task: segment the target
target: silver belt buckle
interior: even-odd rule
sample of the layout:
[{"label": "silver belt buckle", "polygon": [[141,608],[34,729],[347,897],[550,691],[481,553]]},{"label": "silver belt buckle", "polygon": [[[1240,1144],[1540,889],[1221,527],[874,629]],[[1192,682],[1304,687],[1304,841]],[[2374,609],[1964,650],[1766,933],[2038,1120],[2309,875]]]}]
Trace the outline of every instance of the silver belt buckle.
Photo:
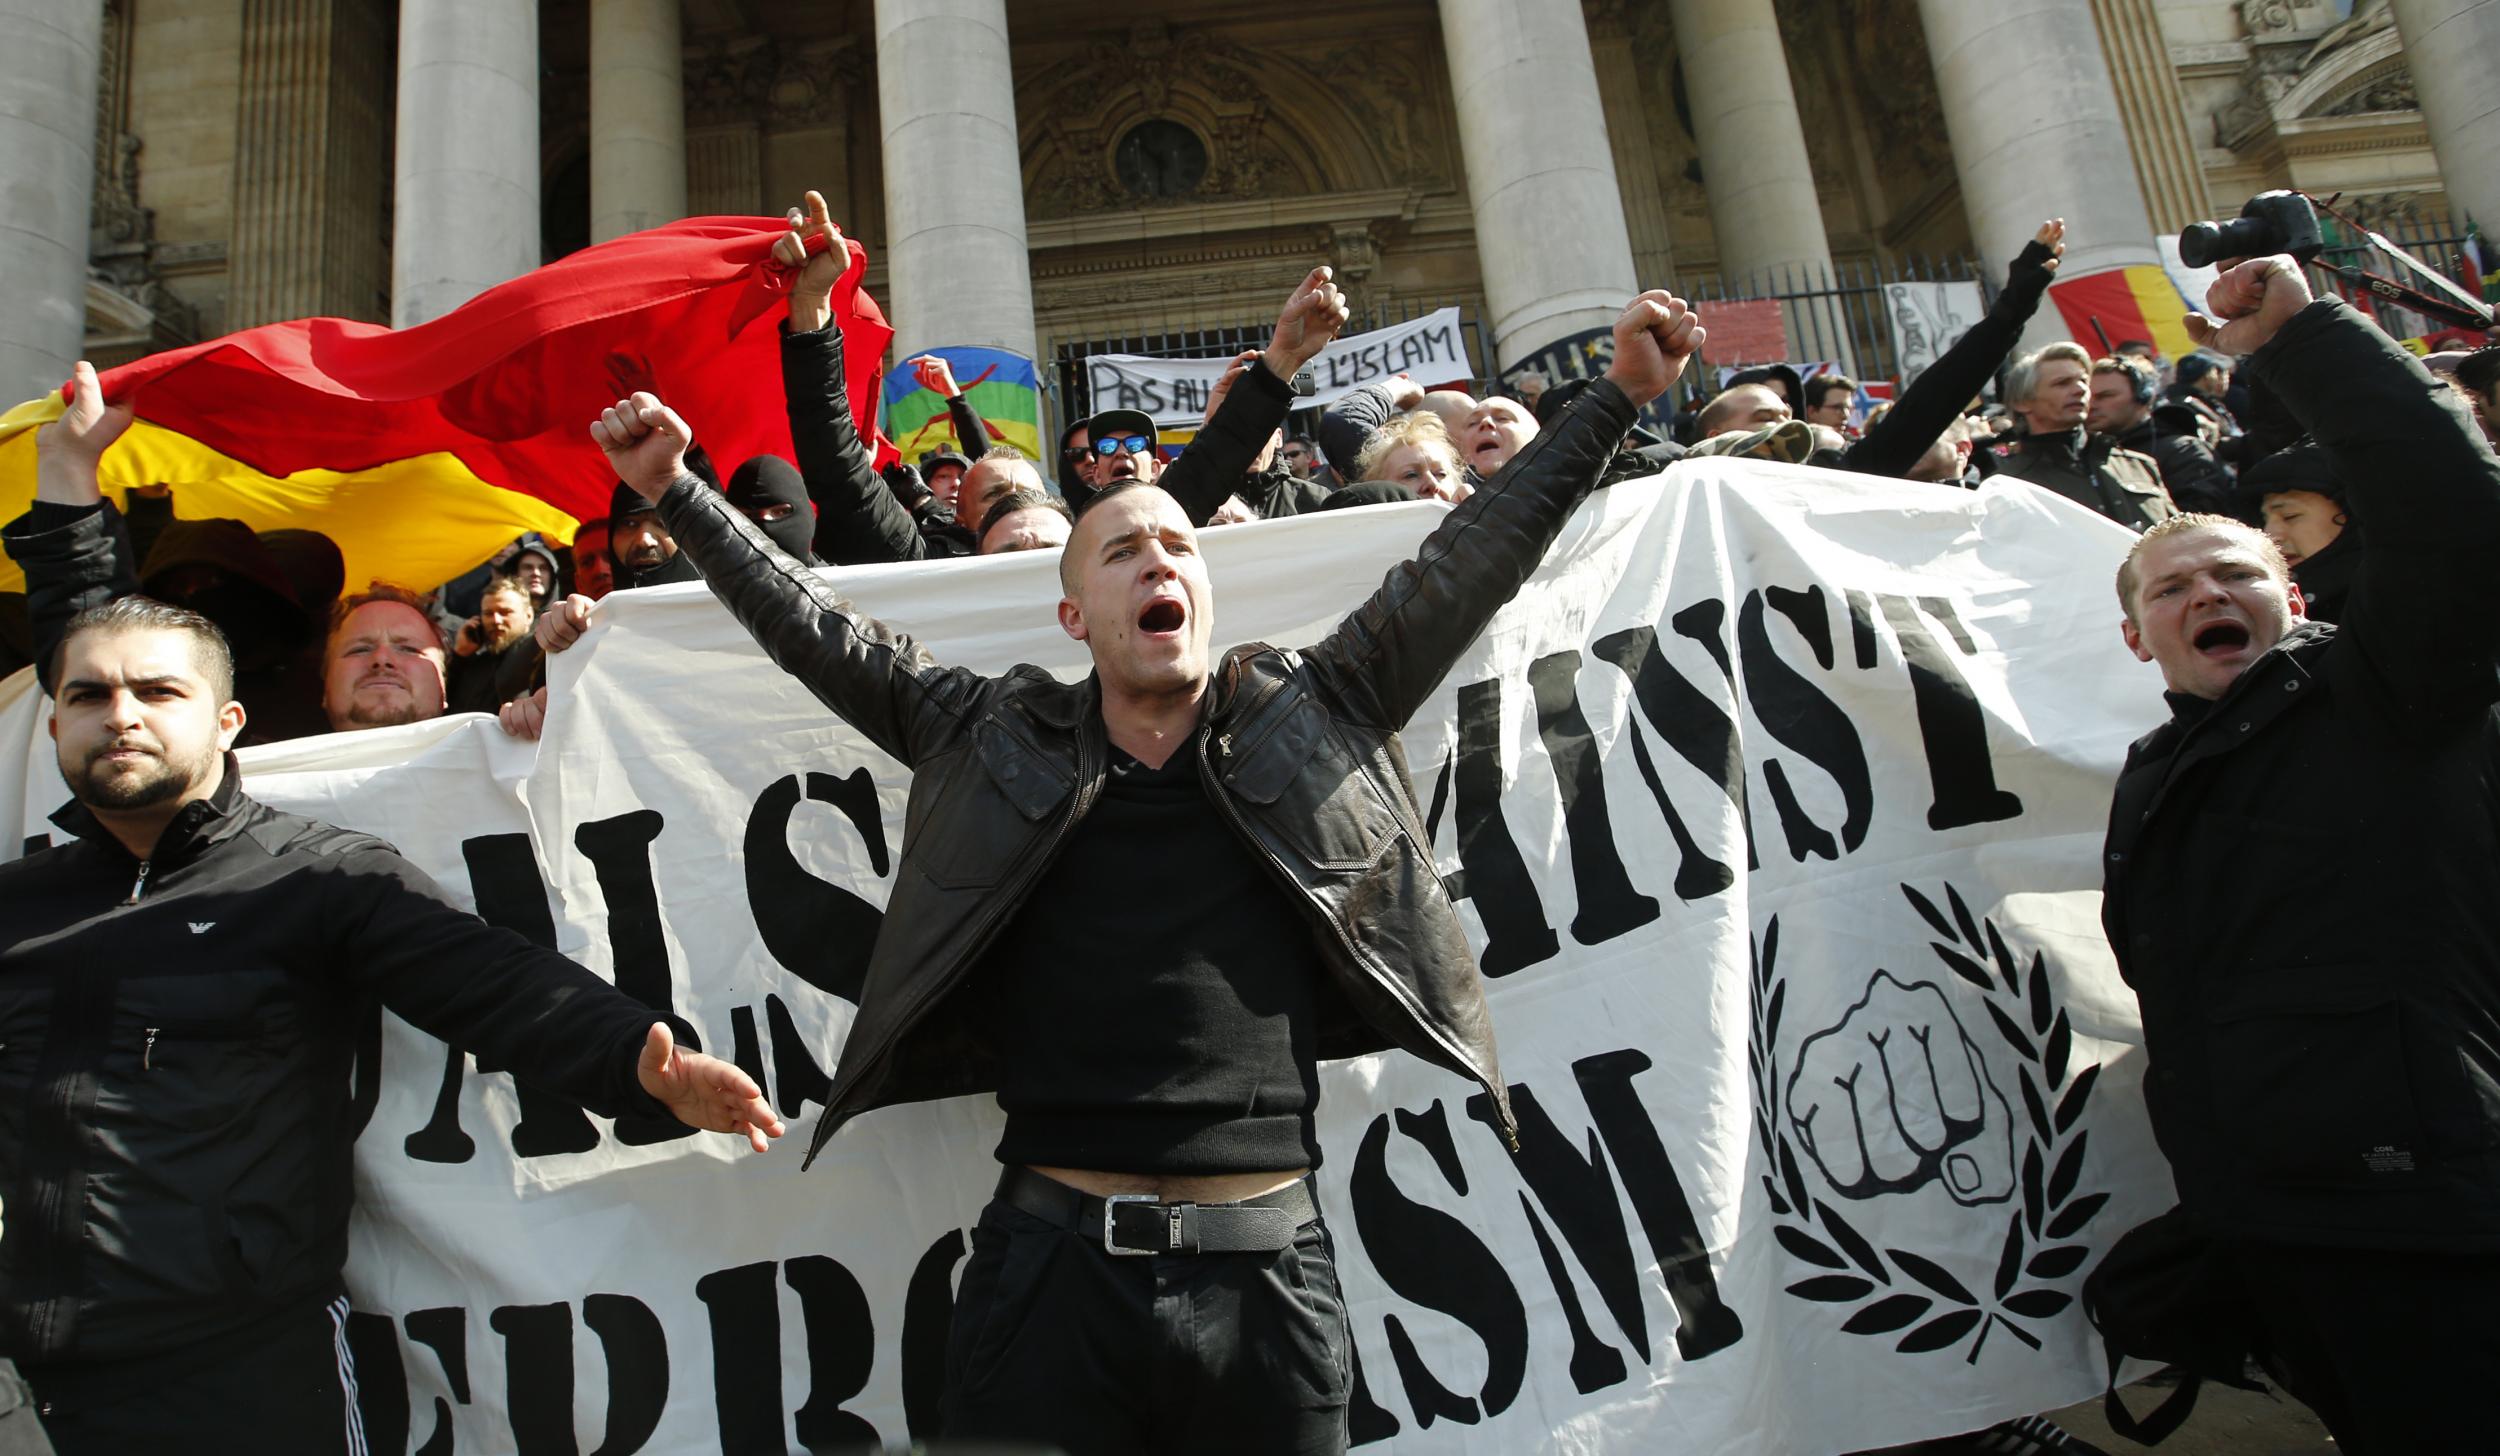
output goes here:
[{"label": "silver belt buckle", "polygon": [[1124,1204],[1154,1205],[1160,1201],[1155,1194],[1116,1194],[1104,1196],[1104,1219],[1103,1242],[1107,1252],[1115,1256],[1150,1256],[1160,1251],[1155,1249],[1126,1247],[1117,1242],[1117,1208]]}]

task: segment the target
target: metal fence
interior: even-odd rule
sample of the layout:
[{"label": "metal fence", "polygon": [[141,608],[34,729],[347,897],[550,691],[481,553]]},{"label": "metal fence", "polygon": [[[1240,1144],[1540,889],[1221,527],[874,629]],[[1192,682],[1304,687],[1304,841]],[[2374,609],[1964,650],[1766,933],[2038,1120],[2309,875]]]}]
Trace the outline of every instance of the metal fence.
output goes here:
[{"label": "metal fence", "polygon": [[1695,303],[1706,327],[1709,302],[1775,300],[1782,304],[1790,342],[1790,362],[1834,361],[1861,379],[1893,378],[1899,371],[1892,324],[1884,289],[1892,283],[1977,282],[1985,304],[1993,304],[2000,281],[1978,269],[1971,257],[1911,255],[1897,260],[1868,259],[1766,270],[1733,280],[1714,273],[1676,279],[1676,290]]}]

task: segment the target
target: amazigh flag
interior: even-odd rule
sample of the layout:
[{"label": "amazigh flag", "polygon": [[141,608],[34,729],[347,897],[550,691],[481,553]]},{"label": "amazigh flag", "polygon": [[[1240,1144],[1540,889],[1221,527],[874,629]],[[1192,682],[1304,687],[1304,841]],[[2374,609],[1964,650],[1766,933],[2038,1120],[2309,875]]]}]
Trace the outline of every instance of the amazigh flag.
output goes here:
[{"label": "amazigh flag", "polygon": [[[101,376],[106,400],[133,404],[137,422],[102,458],[102,487],[113,498],[133,485],[170,484],[179,518],[234,517],[257,529],[312,528],[340,545],[351,591],[379,579],[423,590],[469,569],[527,529],[567,541],[580,520],[603,517],[616,479],[586,431],[598,411],[637,389],[651,389],[679,411],[724,474],[752,454],[793,455],[780,380],[778,332],[789,275],[769,260],[782,220],[708,216],[614,239],[492,288],[445,316],[404,330],[328,317],[274,324],[141,359]],[[847,387],[858,418],[873,418],[883,352],[892,335],[875,303],[859,290],[866,252],[855,241],[833,302],[846,342]],[[0,414],[0,520],[20,514],[32,498],[35,428],[59,416],[65,400],[55,393]],[[0,590],[22,584],[17,566],[0,558]]]},{"label": "amazigh flag", "polygon": [[2073,339],[2097,356],[2131,340],[2151,342],[2165,358],[2181,359],[2198,347],[2185,328],[2187,302],[2162,266],[2152,264],[2116,269],[2051,284],[2050,293]]},{"label": "amazigh flag", "polygon": [[958,441],[945,398],[921,386],[908,370],[898,368],[885,379],[885,432],[902,459],[915,462],[923,452],[951,447],[974,459],[995,445],[1011,445],[1047,467],[1053,465],[1040,449],[1038,378],[1034,362],[1010,351],[968,346],[939,348],[926,351],[946,361],[959,389],[992,432],[993,439],[978,441]]}]

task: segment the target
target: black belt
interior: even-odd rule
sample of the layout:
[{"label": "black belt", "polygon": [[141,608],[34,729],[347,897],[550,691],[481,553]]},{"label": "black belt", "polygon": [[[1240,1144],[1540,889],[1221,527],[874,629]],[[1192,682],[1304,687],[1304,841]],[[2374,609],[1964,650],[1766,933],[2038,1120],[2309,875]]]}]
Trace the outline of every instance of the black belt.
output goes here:
[{"label": "black belt", "polygon": [[1206,1205],[1189,1202],[1160,1202],[1152,1195],[1093,1196],[1022,1167],[1009,1167],[1001,1177],[995,1196],[1018,1210],[1102,1244],[1113,1255],[1278,1252],[1293,1245],[1300,1226],[1318,1217],[1306,1177],[1260,1197],[1233,1203]]}]

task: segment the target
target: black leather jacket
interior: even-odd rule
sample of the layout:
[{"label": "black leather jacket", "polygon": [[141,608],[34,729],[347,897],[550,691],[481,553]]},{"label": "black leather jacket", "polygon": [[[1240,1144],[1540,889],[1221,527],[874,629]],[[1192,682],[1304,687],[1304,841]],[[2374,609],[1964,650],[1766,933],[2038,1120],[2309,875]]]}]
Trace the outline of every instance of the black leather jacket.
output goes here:
[{"label": "black leather jacket", "polygon": [[[1213,673],[1194,750],[1210,799],[1306,914],[1355,1022],[1320,1030],[1318,1055],[1329,1059],[1396,1046],[1478,1083],[1493,1101],[1506,1140],[1516,1137],[1475,959],[1434,864],[1396,733],[1534,570],[1635,419],[1631,400],[1602,380],[1456,511],[1322,642],[1299,652],[1253,643],[1226,651]],[[857,613],[818,576],[800,569],[714,492],[684,477],[660,500],[661,515],[717,595],[778,664],[913,774],[901,862],[809,1160],[842,1123],[877,1106],[995,1089],[994,1058],[974,1019],[948,1004],[1102,789],[1108,748],[1095,680],[1066,685],[1030,665],[993,677],[942,667],[907,635]]]},{"label": "black leather jacket", "polygon": [[2039,485],[2086,506],[2139,532],[2177,512],[2154,460],[2119,446],[2115,438],[2078,429],[2062,433],[2024,436],[2016,446],[2000,455],[1995,473]]}]

